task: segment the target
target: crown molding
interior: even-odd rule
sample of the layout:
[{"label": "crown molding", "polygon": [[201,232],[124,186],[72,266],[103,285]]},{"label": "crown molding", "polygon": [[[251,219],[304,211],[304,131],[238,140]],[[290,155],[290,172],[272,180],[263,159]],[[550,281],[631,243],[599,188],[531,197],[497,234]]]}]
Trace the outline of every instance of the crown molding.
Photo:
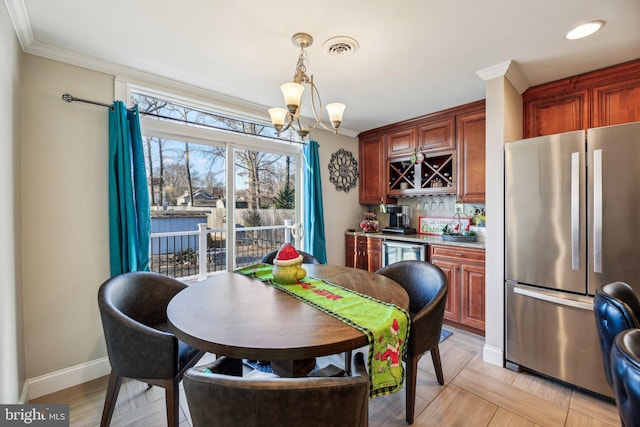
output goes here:
[{"label": "crown molding", "polygon": [[241,99],[226,95],[207,89],[126,66],[110,62],[62,48],[35,41],[23,51],[27,53],[115,76],[117,79],[134,81],[140,84],[145,84],[188,94],[197,94],[197,98],[206,98],[221,112],[240,112],[248,118],[256,119],[268,123],[267,107]]},{"label": "crown molding", "polygon": [[478,71],[475,73],[485,81],[491,80],[498,77],[506,77],[518,92],[520,94],[527,90],[530,86],[519,70],[515,62],[510,60]]},{"label": "crown molding", "polygon": [[32,32],[30,23],[24,2],[21,0],[4,0],[5,5],[9,14],[11,20],[17,37],[22,48],[24,50],[34,42],[34,37]]},{"label": "crown molding", "polygon": [[[164,91],[174,91],[180,94],[184,94],[191,98],[202,100],[217,112],[229,114],[237,117],[256,121],[260,123],[271,124],[267,113],[268,107],[207,89],[168,78],[130,67],[113,63],[66,49],[34,41],[30,45],[22,49],[27,53],[35,55],[104,73],[114,75],[117,80],[133,82],[141,86],[148,86],[160,88]],[[355,138],[358,133],[346,128],[339,128],[339,134]]]},{"label": "crown molding", "polygon": [[[105,61],[98,58],[39,42],[35,40],[25,5],[23,0],[4,0],[18,39],[23,51],[27,53],[112,75],[121,80],[133,80],[140,83],[163,88],[183,94],[188,94],[198,99],[206,99],[208,104],[219,113],[226,113],[267,124],[271,122],[267,113],[268,107],[207,89],[130,67]],[[340,128],[338,133],[345,136],[356,138],[359,132],[346,128]]]}]

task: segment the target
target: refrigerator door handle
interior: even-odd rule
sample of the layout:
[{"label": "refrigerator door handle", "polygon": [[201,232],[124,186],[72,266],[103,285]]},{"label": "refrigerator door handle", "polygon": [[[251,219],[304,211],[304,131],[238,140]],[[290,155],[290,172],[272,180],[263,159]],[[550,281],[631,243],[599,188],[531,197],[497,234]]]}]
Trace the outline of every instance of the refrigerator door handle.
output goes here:
[{"label": "refrigerator door handle", "polygon": [[593,257],[594,273],[602,273],[602,236],[603,218],[602,214],[603,204],[603,196],[602,187],[603,183],[602,164],[602,149],[593,150],[593,234],[594,232],[593,239],[594,244],[593,253]]},{"label": "refrigerator door handle", "polygon": [[560,305],[572,307],[580,309],[593,311],[593,304],[564,298],[557,297],[546,293],[532,291],[532,290],[515,287],[513,287],[514,293],[533,298],[549,302]]},{"label": "refrigerator door handle", "polygon": [[572,270],[578,271],[580,268],[580,157],[580,153],[576,152],[571,154],[571,238],[571,258]]}]

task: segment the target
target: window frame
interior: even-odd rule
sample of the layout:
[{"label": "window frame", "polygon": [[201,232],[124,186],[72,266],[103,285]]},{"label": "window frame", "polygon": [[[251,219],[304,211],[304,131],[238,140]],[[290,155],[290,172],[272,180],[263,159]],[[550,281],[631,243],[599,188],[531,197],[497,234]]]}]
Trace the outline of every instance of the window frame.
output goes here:
[{"label": "window frame", "polygon": [[[298,248],[302,243],[302,227],[304,191],[302,181],[304,166],[302,143],[292,141],[276,140],[266,137],[212,128],[153,119],[140,114],[141,133],[145,136],[161,138],[184,142],[220,147],[226,150],[225,167],[225,182],[227,193],[235,195],[236,188],[234,159],[236,150],[245,150],[266,152],[295,158],[294,178],[295,192],[295,214],[294,243]],[[132,96],[133,92],[155,97],[188,107],[252,122],[267,126],[263,116],[259,119],[240,110],[234,110],[230,107],[217,109],[215,101],[210,103],[183,95],[159,90],[143,84],[138,84],[122,79],[116,79],[116,94],[121,99],[126,99],[127,105],[133,105]],[[235,221],[227,221],[225,225],[227,244],[226,271],[233,271],[236,256],[236,238]],[[235,203],[226,203],[226,218],[235,218],[236,211]]]}]

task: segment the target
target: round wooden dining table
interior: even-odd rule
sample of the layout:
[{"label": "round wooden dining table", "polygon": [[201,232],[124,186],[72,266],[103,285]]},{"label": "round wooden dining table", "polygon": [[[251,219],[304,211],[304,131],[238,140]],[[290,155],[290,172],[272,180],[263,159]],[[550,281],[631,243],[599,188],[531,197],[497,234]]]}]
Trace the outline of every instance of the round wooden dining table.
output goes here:
[{"label": "round wooden dining table", "polygon": [[[271,360],[274,372],[282,376],[305,376],[314,368],[316,357],[340,353],[369,345],[366,335],[349,325],[262,281],[236,273],[226,272],[190,285],[171,299],[167,309],[169,325],[178,339],[196,348],[221,356],[227,356],[234,359]],[[307,275],[347,288],[408,310],[409,298],[404,288],[391,279],[363,270],[348,267],[318,264],[304,264]]]}]

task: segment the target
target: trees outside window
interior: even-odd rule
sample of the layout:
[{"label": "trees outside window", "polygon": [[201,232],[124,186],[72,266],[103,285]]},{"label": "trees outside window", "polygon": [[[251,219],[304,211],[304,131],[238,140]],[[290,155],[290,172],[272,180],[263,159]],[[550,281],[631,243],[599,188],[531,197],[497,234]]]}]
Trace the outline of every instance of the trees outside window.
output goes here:
[{"label": "trees outside window", "polygon": [[[217,230],[218,235],[209,237],[209,247],[226,257],[226,253],[238,253],[240,245],[255,244],[261,233],[240,230],[247,227],[283,225],[285,218],[297,223],[296,196],[296,180],[300,180],[301,149],[299,145],[286,140],[272,140],[275,133],[272,127],[223,116],[134,91],[131,98],[140,110],[152,213],[152,232],[187,231],[197,229],[194,224],[206,222],[209,229]],[[193,254],[197,249],[191,241],[181,252]],[[181,262],[192,262],[195,257],[180,257]],[[252,256],[236,256],[249,261],[261,254]],[[226,262],[227,269],[234,264]],[[169,251],[171,245],[167,244],[165,250]]]}]

